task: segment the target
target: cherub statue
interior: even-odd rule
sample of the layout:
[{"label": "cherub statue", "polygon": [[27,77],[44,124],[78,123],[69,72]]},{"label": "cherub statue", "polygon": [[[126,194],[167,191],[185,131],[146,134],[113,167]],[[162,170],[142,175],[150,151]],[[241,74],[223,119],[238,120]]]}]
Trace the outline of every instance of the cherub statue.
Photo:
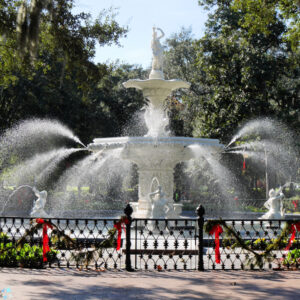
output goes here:
[{"label": "cherub statue", "polygon": [[264,204],[264,205],[268,210],[269,211],[260,218],[262,219],[282,219],[284,216],[283,204],[282,201],[284,197],[284,195],[282,191],[284,187],[280,187],[278,191],[277,192],[273,189],[272,188],[269,192],[269,198]]},{"label": "cherub statue", "polygon": [[34,205],[30,214],[31,217],[48,217],[48,215],[45,211],[44,209],[46,204],[47,198],[47,191],[43,191],[39,192],[34,186],[32,189],[38,199],[34,202]]},{"label": "cherub statue", "polygon": [[[167,206],[168,200],[164,197],[165,195],[163,191],[162,192],[162,188],[159,184],[156,191],[149,193],[149,197],[151,201],[151,203],[152,213],[151,218],[164,218],[170,209],[168,205]],[[155,181],[152,181],[152,187],[154,182]]]}]

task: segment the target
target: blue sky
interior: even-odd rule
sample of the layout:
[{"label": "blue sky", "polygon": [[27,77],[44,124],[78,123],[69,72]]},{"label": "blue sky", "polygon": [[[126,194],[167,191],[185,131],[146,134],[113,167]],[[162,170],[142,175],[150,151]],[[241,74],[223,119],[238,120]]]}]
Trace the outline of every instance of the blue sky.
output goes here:
[{"label": "blue sky", "polygon": [[120,25],[126,25],[130,28],[127,37],[120,40],[122,47],[114,46],[97,47],[95,62],[112,62],[118,59],[122,62],[133,64],[138,64],[148,68],[151,62],[151,52],[150,45],[152,34],[152,29],[153,25],[162,28],[165,33],[166,37],[170,36],[172,33],[179,32],[182,27],[191,27],[195,38],[199,38],[203,36],[204,32],[204,24],[207,18],[207,11],[200,7],[197,0],[75,0],[75,5],[74,12],[90,12],[95,19],[103,9],[107,9],[111,7],[117,8],[118,13],[116,19]]}]

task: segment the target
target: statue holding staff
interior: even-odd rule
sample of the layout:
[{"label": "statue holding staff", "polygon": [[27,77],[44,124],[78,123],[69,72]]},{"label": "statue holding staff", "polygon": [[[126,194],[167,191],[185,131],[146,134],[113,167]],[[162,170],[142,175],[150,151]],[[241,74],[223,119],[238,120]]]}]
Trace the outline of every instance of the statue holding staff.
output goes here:
[{"label": "statue holding staff", "polygon": [[[164,50],[161,44],[160,45],[160,40],[163,36],[164,38],[164,32],[159,28],[153,27],[153,33],[152,37],[151,46],[153,54],[152,65],[152,70],[163,71],[163,54]],[[160,31],[161,35],[159,37],[156,30]]]}]

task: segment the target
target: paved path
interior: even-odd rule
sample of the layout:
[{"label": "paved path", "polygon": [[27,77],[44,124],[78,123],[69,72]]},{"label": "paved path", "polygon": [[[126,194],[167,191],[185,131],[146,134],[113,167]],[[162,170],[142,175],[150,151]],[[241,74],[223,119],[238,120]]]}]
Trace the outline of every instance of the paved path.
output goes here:
[{"label": "paved path", "polygon": [[120,300],[143,299],[225,299],[232,300],[243,299],[281,299],[285,300],[294,299],[300,299],[300,271],[284,271],[280,272],[272,271],[208,271],[204,272],[186,271],[159,272],[155,271],[149,272],[141,271],[130,273],[123,271],[82,271],[71,269],[46,269],[42,270],[14,269],[2,268],[0,272],[0,289],[10,288],[11,299],[25,300],[30,299],[59,299],[63,300],[74,299],[116,299]]}]

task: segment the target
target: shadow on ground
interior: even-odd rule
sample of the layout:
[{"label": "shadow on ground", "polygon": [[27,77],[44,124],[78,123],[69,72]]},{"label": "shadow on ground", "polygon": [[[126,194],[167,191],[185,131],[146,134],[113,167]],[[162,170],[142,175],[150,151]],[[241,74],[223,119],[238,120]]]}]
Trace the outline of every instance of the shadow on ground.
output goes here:
[{"label": "shadow on ground", "polygon": [[6,275],[11,277],[10,282],[12,287],[24,289],[24,299],[105,299],[109,300],[116,299],[195,299],[271,299],[300,299],[300,274],[296,272],[285,272],[219,271],[195,272],[196,271],[145,272],[107,271],[103,272],[71,269],[51,269],[37,270],[15,269],[2,269],[0,277],[4,279]]}]

